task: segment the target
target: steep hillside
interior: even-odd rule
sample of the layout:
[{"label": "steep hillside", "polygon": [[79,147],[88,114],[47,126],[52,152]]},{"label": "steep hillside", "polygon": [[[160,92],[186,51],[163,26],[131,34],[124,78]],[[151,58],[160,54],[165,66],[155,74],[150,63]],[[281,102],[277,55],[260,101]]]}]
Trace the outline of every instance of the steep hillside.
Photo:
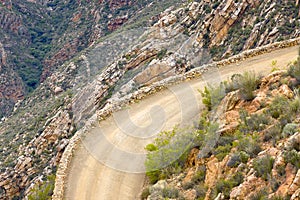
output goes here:
[{"label": "steep hillside", "polygon": [[[71,0],[65,1],[43,1],[20,1],[2,1],[0,4],[0,34],[1,66],[12,72],[7,74],[4,69],[1,86],[10,85],[0,91],[4,96],[1,100],[0,107],[2,111],[0,117],[5,116],[10,113],[16,100],[22,100],[24,96],[36,88],[40,82],[45,80],[58,66],[75,56],[80,51],[84,49],[100,38],[116,30],[126,22],[132,18],[137,17],[137,12],[141,10],[142,16],[139,20],[139,25],[148,26],[148,16],[157,14],[176,1],[170,1],[161,5],[153,5],[154,9],[151,7],[150,12],[143,12],[144,7],[156,1],[113,1],[75,1]],[[8,91],[13,94],[7,95]],[[136,23],[133,20],[132,24]]]},{"label": "steep hillside", "polygon": [[149,144],[146,148],[149,152],[146,163],[148,171],[149,182],[153,184],[145,188],[142,195],[142,199],[154,200],[167,198],[176,199],[263,199],[289,199],[296,200],[300,198],[300,152],[299,111],[300,107],[299,86],[300,55],[298,61],[290,66],[288,70],[275,71],[264,77],[259,77],[252,72],[247,72],[241,75],[236,73],[231,79],[217,87],[208,86],[202,93],[203,101],[207,108],[202,111],[200,120],[194,127],[183,129],[176,128],[172,131],[161,133],[153,144]]},{"label": "steep hillside", "polygon": [[[2,1],[0,16],[0,36],[1,79],[1,99],[3,116],[13,111],[12,115],[1,121],[0,147],[1,153],[0,198],[9,198],[27,195],[35,183],[42,183],[48,175],[54,174],[62,153],[73,135],[78,129],[82,128],[89,117],[103,107],[115,106],[116,101],[142,87],[163,79],[183,73],[197,66],[238,53],[244,49],[252,48],[277,41],[299,36],[299,5],[294,1],[202,1],[196,2],[162,1],[68,1]],[[26,89],[35,88],[23,101],[18,102],[26,93]]]}]

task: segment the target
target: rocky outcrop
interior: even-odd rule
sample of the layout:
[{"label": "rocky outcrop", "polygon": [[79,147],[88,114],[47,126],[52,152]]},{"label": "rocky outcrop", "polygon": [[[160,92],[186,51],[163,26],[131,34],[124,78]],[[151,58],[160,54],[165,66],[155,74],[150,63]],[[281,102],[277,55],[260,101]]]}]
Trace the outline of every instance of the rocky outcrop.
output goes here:
[{"label": "rocky outcrop", "polygon": [[3,56],[2,54],[2,63],[0,63],[0,109],[0,117],[4,117],[11,113],[15,104],[16,103],[24,98],[24,87],[22,81],[14,71],[5,65],[1,65],[3,63],[5,64],[5,52]]},{"label": "rocky outcrop", "polygon": [[128,16],[121,16],[123,17],[119,17],[113,20],[109,21],[107,26],[109,31],[114,31],[116,30],[126,22],[128,21]]},{"label": "rocky outcrop", "polygon": [[[8,168],[4,173],[0,173],[0,179],[1,181],[0,186],[3,190],[0,196],[2,198],[6,198],[20,195],[20,191],[24,190],[26,187],[25,195],[30,192],[35,183],[41,184],[40,183],[43,178],[41,171],[42,170],[43,174],[47,175],[51,174],[53,168],[57,166],[61,158],[62,153],[69,142],[69,138],[74,131],[74,127],[68,111],[66,110],[60,110],[58,113],[46,122],[44,131],[37,137],[32,140],[26,145],[24,144],[19,146],[19,151],[23,152],[17,159],[16,164],[13,172],[9,172]],[[35,176],[38,171],[41,175],[39,176]],[[18,137],[14,139],[16,141],[20,139]],[[35,177],[33,179],[29,177]]]}]

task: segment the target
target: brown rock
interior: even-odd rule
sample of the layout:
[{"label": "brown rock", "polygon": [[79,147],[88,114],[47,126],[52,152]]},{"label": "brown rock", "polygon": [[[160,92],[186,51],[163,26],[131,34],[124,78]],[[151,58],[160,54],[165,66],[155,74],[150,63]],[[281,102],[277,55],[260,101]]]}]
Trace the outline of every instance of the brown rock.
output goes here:
[{"label": "brown rock", "polygon": [[195,168],[190,168],[187,173],[187,174],[183,180],[183,184],[190,182],[195,173]]},{"label": "brown rock", "polygon": [[56,94],[58,94],[64,91],[63,90],[61,87],[57,86],[56,86],[54,90],[55,95]]},{"label": "brown rock", "polygon": [[108,25],[108,30],[112,31],[116,30],[126,22],[128,21],[128,17],[126,16],[122,16],[124,17],[119,17],[110,21],[109,20],[107,27]]},{"label": "brown rock", "polygon": [[186,166],[187,167],[192,167],[196,165],[198,160],[197,157],[198,154],[200,150],[197,148],[193,148],[190,152],[187,159]]},{"label": "brown rock", "polygon": [[300,200],[300,188],[298,189],[297,190],[291,197],[291,200]]},{"label": "brown rock", "polygon": [[145,51],[141,53],[132,61],[127,65],[125,66],[126,70],[129,70],[134,68],[148,60],[153,57],[157,55],[157,50],[147,50],[149,51]]},{"label": "brown rock", "polygon": [[226,167],[226,163],[228,162],[229,157],[228,155],[220,162],[217,161],[219,160],[215,157],[211,157],[209,161],[207,162],[206,167],[207,167],[205,181],[205,185],[210,188],[213,188],[215,185],[216,181],[220,178],[221,178],[223,171]]},{"label": "brown rock", "polygon": [[186,200],[192,200],[196,199],[196,190],[192,189],[190,190],[188,190],[184,192],[184,196]]},{"label": "brown rock", "polygon": [[292,184],[290,185],[289,190],[289,194],[292,194],[296,192],[296,190],[300,188],[300,169],[299,169]]},{"label": "brown rock", "polygon": [[279,91],[279,92],[288,98],[292,98],[294,95],[293,91],[285,84],[284,84],[280,86]]},{"label": "brown rock", "polygon": [[250,196],[253,191],[256,191],[260,189],[258,188],[262,188],[264,187],[266,183],[261,178],[257,178],[254,174],[249,175],[251,176],[246,177],[244,182],[238,186],[234,188],[233,188],[230,194],[230,199],[234,199],[241,200],[246,199],[247,196]]},{"label": "brown rock", "polygon": [[229,111],[225,113],[225,116],[226,124],[229,124],[233,122],[237,122],[238,121],[240,116],[239,117],[239,112],[235,110],[231,110],[233,111]]},{"label": "brown rock", "polygon": [[279,187],[275,194],[281,196],[283,196],[287,194],[291,194],[290,193],[289,189],[295,178],[296,172],[295,173],[295,168],[289,163],[288,163],[285,170],[286,172],[286,177],[285,182],[281,185]]}]

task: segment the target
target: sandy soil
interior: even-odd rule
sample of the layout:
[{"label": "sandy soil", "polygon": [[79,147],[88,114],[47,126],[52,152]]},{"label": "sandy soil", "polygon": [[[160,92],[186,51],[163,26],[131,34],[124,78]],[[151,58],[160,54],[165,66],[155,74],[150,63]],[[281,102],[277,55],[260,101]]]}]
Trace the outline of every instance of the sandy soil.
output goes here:
[{"label": "sandy soil", "polygon": [[291,61],[296,59],[298,50],[298,46],[285,49],[279,50],[252,58],[246,60],[239,63],[226,66],[219,69],[212,69],[201,78],[179,84],[171,87],[146,98],[138,103],[131,105],[119,112],[114,113],[113,116],[102,122],[81,140],[80,147],[75,151],[67,181],[65,199],[76,200],[87,200],[91,199],[104,200],[133,200],[138,199],[145,177],[144,173],[145,145],[151,142],[157,133],[163,130],[169,130],[175,125],[183,125],[192,124],[195,119],[199,116],[201,106],[201,99],[198,89],[202,89],[208,82],[212,84],[228,78],[233,74],[251,70],[264,74],[270,72],[272,68],[271,64],[273,60],[277,60],[277,67],[285,66]]}]

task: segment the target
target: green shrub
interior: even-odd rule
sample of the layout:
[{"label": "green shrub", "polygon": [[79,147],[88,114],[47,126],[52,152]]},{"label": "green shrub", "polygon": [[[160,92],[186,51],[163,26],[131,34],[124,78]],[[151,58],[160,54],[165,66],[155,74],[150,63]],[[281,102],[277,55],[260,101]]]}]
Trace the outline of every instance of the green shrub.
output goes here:
[{"label": "green shrub", "polygon": [[34,187],[31,191],[29,196],[28,197],[29,200],[51,200],[54,188],[55,180],[55,175],[51,175],[47,177],[47,179],[42,185]]},{"label": "green shrub", "polygon": [[201,115],[199,120],[198,123],[195,124],[195,128],[199,131],[203,133],[206,130],[210,123],[209,118],[209,114],[208,110],[204,109],[206,110],[201,111]]},{"label": "green shrub", "polygon": [[144,188],[141,195],[141,200],[146,200],[149,195],[150,195],[150,191],[148,187],[146,188]]},{"label": "green shrub", "polygon": [[268,195],[267,190],[268,189],[264,188],[260,190],[256,193],[251,195],[249,199],[252,200],[266,200],[268,199]]},{"label": "green shrub", "polygon": [[246,110],[242,109],[239,112],[241,122],[239,126],[239,130],[244,133],[251,133],[257,131],[259,132],[265,129],[269,124],[271,120],[269,116],[267,114],[263,113],[259,114],[255,114],[249,115],[249,114]]},{"label": "green shrub", "polygon": [[198,155],[198,158],[203,158],[208,156],[214,149],[214,148],[216,145],[219,138],[219,133],[217,132],[219,128],[219,125],[216,123],[212,123],[208,125],[204,131],[204,139],[200,148],[201,149]]},{"label": "green shrub", "polygon": [[231,77],[231,79],[227,81],[224,81],[225,91],[227,93],[240,89],[239,88],[238,82],[242,75],[240,74],[233,74]]},{"label": "green shrub", "polygon": [[213,109],[217,106],[218,106],[221,101],[224,97],[225,96],[225,92],[224,85],[223,84],[219,84],[221,85],[217,87],[210,86],[212,85],[205,86],[204,91],[200,91],[202,98],[202,103],[206,106],[209,111]]},{"label": "green shrub", "polygon": [[297,124],[291,123],[289,123],[285,125],[282,131],[283,138],[284,137],[288,137],[292,135],[298,131],[298,129],[299,125]]},{"label": "green shrub", "polygon": [[290,110],[295,114],[299,113],[300,109],[300,101],[299,90],[294,90],[295,96],[295,98],[294,99],[290,101],[289,106],[290,106]]},{"label": "green shrub", "polygon": [[289,107],[289,102],[287,98],[283,96],[276,96],[272,102],[267,112],[269,114],[274,118],[277,119],[282,115],[288,111]]},{"label": "green shrub", "polygon": [[246,153],[247,152],[241,151],[240,154],[241,162],[243,163],[247,163],[249,158],[251,157]]},{"label": "green shrub", "polygon": [[167,51],[167,49],[164,49],[160,50],[157,54],[157,58],[160,60],[162,60],[165,55],[166,55]]},{"label": "green shrub", "polygon": [[220,193],[222,193],[226,199],[228,199],[230,195],[230,192],[233,187],[231,182],[223,179],[220,179],[216,184],[215,189],[217,194]]},{"label": "green shrub", "polygon": [[162,192],[162,196],[165,198],[174,198],[172,199],[177,198],[179,197],[179,193],[178,189],[171,187],[165,187],[167,188],[163,188]]},{"label": "green shrub", "polygon": [[246,157],[248,156],[252,158],[256,156],[261,150],[260,144],[259,141],[259,136],[255,134],[251,135],[239,135],[238,137],[238,141],[233,142],[233,147],[237,147],[238,151],[243,152],[244,152],[243,156]]},{"label": "green shrub", "polygon": [[229,199],[230,195],[230,192],[232,188],[237,186],[241,184],[243,181],[243,177],[242,173],[239,172],[235,174],[237,175],[232,176],[229,180],[221,179],[217,182],[215,187],[215,191],[218,195],[218,193],[222,193],[224,195],[225,199]]},{"label": "green shrub", "polygon": [[237,167],[241,162],[241,157],[239,153],[235,153],[231,155],[229,161],[228,159],[227,166],[230,167]]},{"label": "green shrub", "polygon": [[191,181],[187,181],[189,182],[184,183],[182,186],[184,190],[187,190],[192,188],[196,185]]},{"label": "green shrub", "polygon": [[224,146],[219,146],[213,150],[213,153],[219,161],[222,161],[223,160],[225,156],[229,154],[231,150],[231,146],[232,148],[231,144],[228,144]]},{"label": "green shrub", "polygon": [[265,142],[270,141],[270,140],[274,142],[274,143],[281,139],[281,130],[282,128],[280,124],[278,123],[276,123],[274,124],[269,127],[264,131],[263,140]]},{"label": "green shrub", "polygon": [[157,146],[153,144],[148,144],[148,146],[147,144],[145,148],[146,150],[152,152],[150,151],[154,151],[158,150]]},{"label": "green shrub", "polygon": [[261,157],[254,160],[253,166],[256,171],[258,176],[264,178],[262,179],[267,180],[269,178],[272,168],[273,168],[274,160],[270,155],[266,155],[266,156]]},{"label": "green shrub", "polygon": [[205,180],[206,172],[206,168],[203,164],[202,167],[201,165],[195,173],[191,180],[193,182],[197,184],[199,184],[199,183],[204,181]]},{"label": "green shrub", "polygon": [[161,176],[161,171],[159,170],[153,170],[151,171],[147,171],[146,174],[149,179],[150,184],[154,184],[161,179],[160,174]]},{"label": "green shrub", "polygon": [[[177,173],[181,171],[185,163],[189,150],[193,147],[195,135],[189,130],[179,130],[175,128],[171,131],[166,131],[159,134],[158,138],[156,138],[153,145],[147,145],[146,149],[150,150],[147,155],[145,163],[146,169],[146,175],[148,176],[151,183],[154,183],[161,179],[165,179],[173,173]],[[151,150],[156,149],[153,151]]]},{"label": "green shrub", "polygon": [[292,65],[290,67],[288,70],[288,75],[289,75],[297,80],[298,84],[300,81],[300,47],[299,49],[299,55],[296,62]]},{"label": "green shrub", "polygon": [[204,200],[206,195],[207,189],[208,188],[203,185],[205,184],[200,184],[195,187],[196,192],[196,196],[197,200]]},{"label": "green shrub", "polygon": [[284,153],[284,157],[283,155],[285,162],[293,164],[297,169],[300,169],[300,153],[295,150],[294,148],[293,150],[285,152]]},{"label": "green shrub", "polygon": [[285,164],[280,164],[282,165],[277,165],[276,168],[276,170],[279,176],[283,177],[286,173],[285,168],[286,167]]},{"label": "green shrub", "polygon": [[234,187],[235,187],[241,184],[242,182],[243,184],[244,177],[242,173],[240,172],[235,173],[233,176],[232,176],[230,180],[232,181]]},{"label": "green shrub", "polygon": [[280,180],[279,180],[276,178],[272,176],[271,175],[269,181],[268,179],[269,185],[270,187],[273,192],[276,192],[279,187],[281,184]]},{"label": "green shrub", "polygon": [[217,143],[218,146],[224,146],[228,144],[232,144],[232,142],[233,142],[235,138],[233,134],[231,133],[223,133],[220,137]]},{"label": "green shrub", "polygon": [[233,84],[236,84],[238,89],[239,89],[239,93],[242,99],[247,100],[251,100],[255,98],[254,91],[255,90],[256,90],[259,84],[259,79],[254,72],[246,72],[242,74],[244,75],[238,76],[237,75],[234,81],[236,82]]}]

